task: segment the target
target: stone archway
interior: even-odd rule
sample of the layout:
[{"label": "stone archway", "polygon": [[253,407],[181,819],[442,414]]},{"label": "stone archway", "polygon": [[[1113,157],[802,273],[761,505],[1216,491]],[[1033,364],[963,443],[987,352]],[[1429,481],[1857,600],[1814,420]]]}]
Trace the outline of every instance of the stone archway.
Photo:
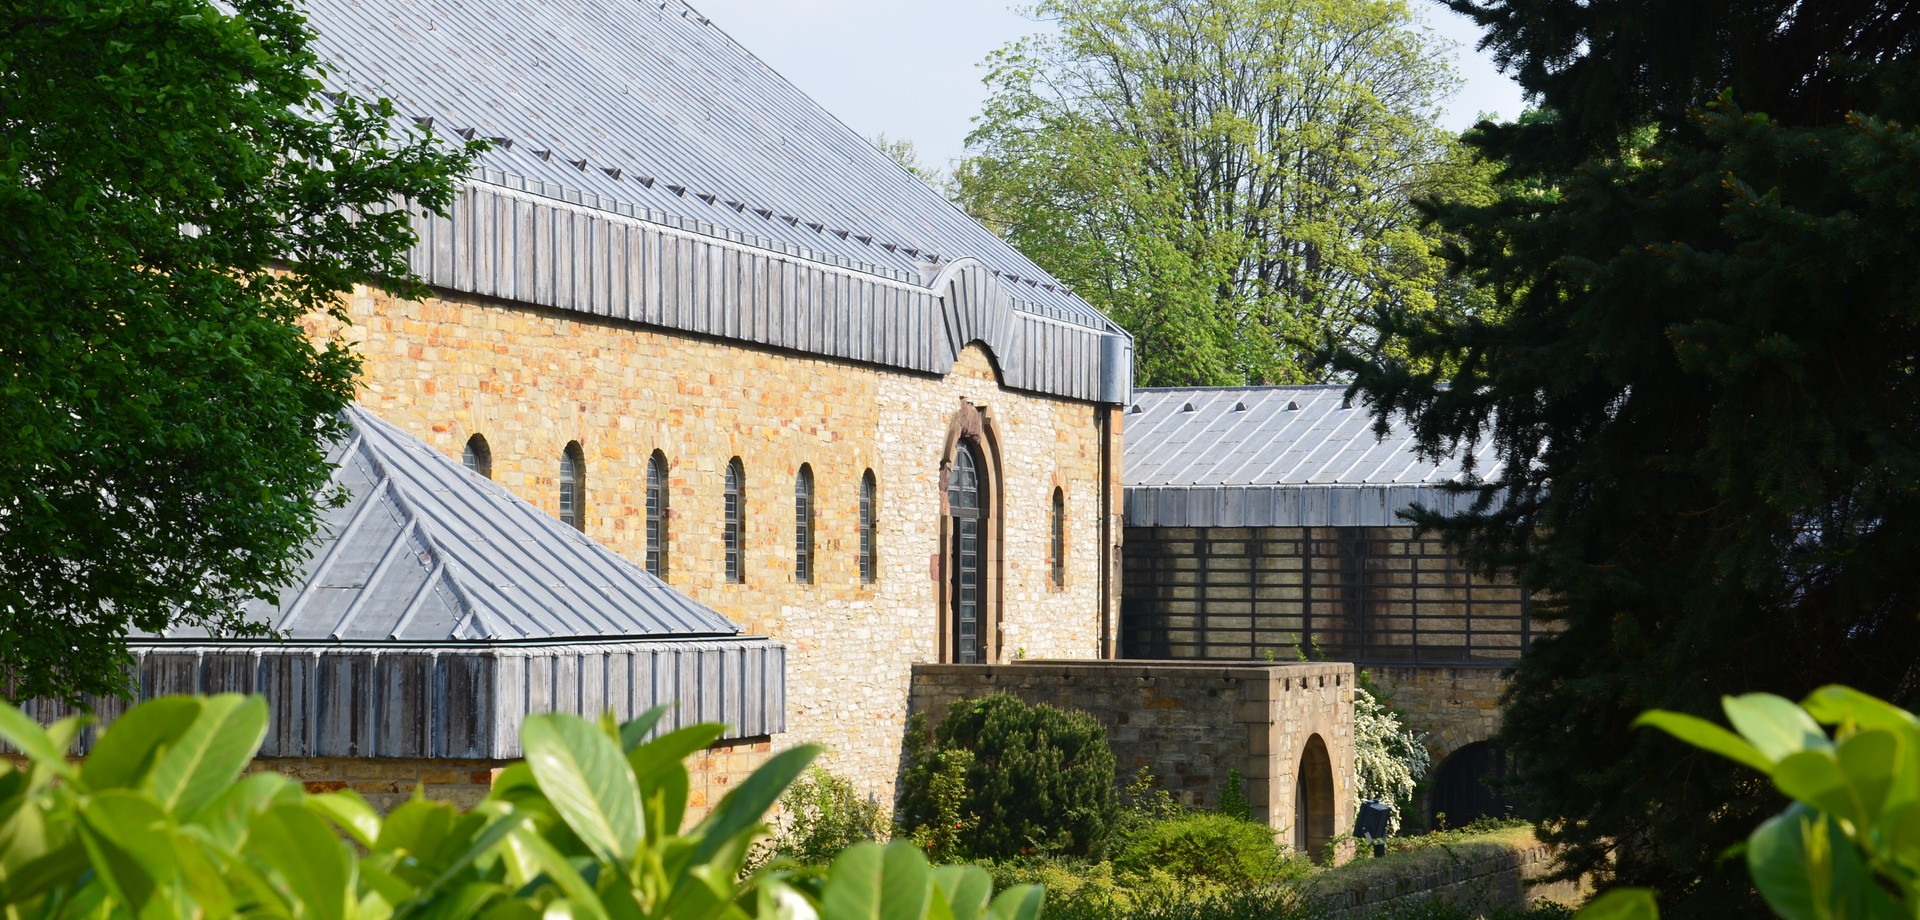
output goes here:
[{"label": "stone archway", "polygon": [[1293,843],[1295,850],[1312,858],[1318,858],[1335,835],[1336,815],[1334,772],[1327,747],[1321,736],[1317,733],[1309,737],[1303,749],[1296,773],[1296,786],[1294,798]]}]

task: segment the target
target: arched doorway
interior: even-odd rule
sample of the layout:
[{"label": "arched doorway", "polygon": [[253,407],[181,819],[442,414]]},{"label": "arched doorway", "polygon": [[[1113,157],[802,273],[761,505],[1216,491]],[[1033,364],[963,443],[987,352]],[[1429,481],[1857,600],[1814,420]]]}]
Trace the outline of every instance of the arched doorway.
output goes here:
[{"label": "arched doorway", "polygon": [[1296,787],[1294,799],[1293,844],[1297,852],[1318,859],[1335,833],[1334,779],[1331,760],[1325,743],[1317,733],[1309,737],[1304,747],[1296,773]]},{"label": "arched doorway", "polygon": [[949,472],[947,493],[948,519],[946,571],[947,575],[949,660],[960,663],[975,663],[987,660],[986,626],[986,524],[991,500],[979,448],[972,438],[963,438],[958,442]]},{"label": "arched doorway", "polygon": [[1504,818],[1515,817],[1514,803],[1507,794],[1505,785],[1509,772],[1509,756],[1502,746],[1488,742],[1476,742],[1465,745],[1451,754],[1434,768],[1428,812],[1431,827],[1439,829],[1443,814],[1445,826],[1451,828],[1463,826],[1480,817]]}]

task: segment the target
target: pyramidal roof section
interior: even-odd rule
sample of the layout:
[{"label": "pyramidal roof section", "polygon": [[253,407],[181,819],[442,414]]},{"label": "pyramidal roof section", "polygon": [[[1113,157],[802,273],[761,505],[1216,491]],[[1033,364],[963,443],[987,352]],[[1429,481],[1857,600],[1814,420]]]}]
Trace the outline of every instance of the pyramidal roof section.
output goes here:
[{"label": "pyramidal roof section", "polygon": [[[349,495],[346,505],[325,511],[322,528],[300,578],[273,603],[253,601],[245,612],[297,643],[395,644],[510,643],[733,636],[741,631],[735,624],[589,538],[359,406],[346,409],[350,433],[332,445],[328,459],[336,467],[331,484]],[[160,639],[207,641],[204,629],[184,628],[166,631]]]},{"label": "pyramidal roof section", "polygon": [[1001,274],[1019,308],[1096,329],[1114,329],[1098,311],[862,138],[682,0],[489,0],[311,0],[305,6],[334,90],[393,99],[399,113],[444,135],[494,140],[479,164],[486,181],[552,184],[570,201],[612,201],[694,231],[731,235],[769,248],[788,247],[899,279],[919,279],[940,263],[971,256]]}]

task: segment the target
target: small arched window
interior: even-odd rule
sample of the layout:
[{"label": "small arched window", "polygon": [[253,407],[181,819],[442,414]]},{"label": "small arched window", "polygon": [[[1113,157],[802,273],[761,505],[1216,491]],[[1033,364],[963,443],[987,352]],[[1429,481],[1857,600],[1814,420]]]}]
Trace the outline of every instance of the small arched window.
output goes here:
[{"label": "small arched window", "polygon": [[728,464],[725,483],[723,524],[724,532],[725,582],[738,584],[744,582],[744,470],[740,459],[735,457]]},{"label": "small arched window", "polygon": [[796,582],[803,584],[812,584],[813,578],[814,480],[810,465],[803,464],[796,476],[794,490],[795,524],[795,561],[794,574]]},{"label": "small arched window", "polygon": [[584,455],[579,442],[568,442],[563,452],[559,477],[559,515],[562,521],[578,530],[584,531],[586,490]]},{"label": "small arched window", "polygon": [[668,464],[663,453],[656,450],[648,461],[645,496],[646,568],[651,574],[663,579],[667,577],[668,510]]},{"label": "small arched window", "polygon": [[861,479],[859,499],[859,543],[858,554],[860,579],[862,583],[874,584],[877,576],[876,551],[877,490],[875,476],[871,470],[867,470]]},{"label": "small arched window", "polygon": [[475,433],[470,438],[463,451],[462,463],[465,468],[489,480],[492,476],[491,453],[487,441],[481,434]]},{"label": "small arched window", "polygon": [[1050,578],[1053,587],[1063,587],[1065,583],[1066,567],[1065,512],[1063,489],[1056,487],[1052,495],[1050,538],[1051,571]]}]

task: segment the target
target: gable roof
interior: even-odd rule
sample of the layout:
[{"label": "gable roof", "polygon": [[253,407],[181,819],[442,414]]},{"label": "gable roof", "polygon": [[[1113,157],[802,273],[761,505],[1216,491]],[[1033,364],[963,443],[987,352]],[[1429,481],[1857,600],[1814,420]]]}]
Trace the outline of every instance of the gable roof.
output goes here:
[{"label": "gable roof", "polygon": [[[739,627],[608,549],[357,405],[345,410],[351,433],[330,447],[328,461],[335,465],[331,486],[347,491],[347,504],[325,511],[321,533],[299,579],[274,602],[251,601],[245,613],[299,643],[414,645],[628,640],[667,637],[718,637],[739,634]],[[175,628],[158,638],[206,642],[202,628]]]},{"label": "gable roof", "polygon": [[[1396,514],[1415,502],[1440,511],[1466,507],[1473,497],[1442,491],[1441,484],[1468,481],[1466,457],[1453,456],[1437,462],[1420,456],[1406,427],[1394,424],[1383,438],[1373,431],[1374,415],[1364,404],[1346,401],[1344,385],[1204,388],[1157,388],[1137,390],[1125,417],[1124,473],[1128,524],[1134,526],[1390,526],[1404,523]],[[1472,456],[1474,475],[1484,476],[1494,462],[1493,446],[1483,443]]]},{"label": "gable roof", "polygon": [[[619,316],[626,315],[613,289],[627,280],[604,281],[608,266],[633,257],[608,229],[589,231],[592,267],[574,268],[566,253],[572,214],[610,214],[928,291],[935,298],[952,301],[944,287],[953,266],[976,264],[992,283],[971,285],[1020,316],[1079,331],[1034,357],[1035,374],[1009,369],[1009,386],[1123,403],[1125,396],[1101,391],[1107,377],[1131,376],[1131,351],[1082,338],[1127,340],[1124,332],[1000,239],[890,159],[680,0],[309,0],[308,12],[333,89],[392,99],[401,114],[444,134],[495,139],[471,186],[510,199],[554,205],[541,212],[491,217],[455,214],[453,225],[429,223],[415,268],[434,285]],[[838,353],[811,338],[757,338],[750,329],[690,328],[693,319],[670,311],[627,317],[692,330],[925,370],[927,362],[884,349]],[[519,272],[588,291],[540,292],[538,284],[502,293],[492,265],[479,265],[513,247],[543,247],[537,254],[517,253]],[[1037,369],[1065,360],[1094,366],[1125,361],[1126,374],[1091,372],[1089,382],[1045,377]],[[1024,364],[1011,352],[1041,347],[1010,329],[1006,341],[989,342],[1004,366]],[[461,240],[497,233],[515,236],[456,266]],[[869,324],[907,326],[902,309],[868,319]],[[706,274],[709,267],[682,261],[679,271]],[[685,301],[706,300],[695,289],[680,290]],[[554,266],[531,264],[550,253]],[[713,273],[742,270],[714,263]]]}]

